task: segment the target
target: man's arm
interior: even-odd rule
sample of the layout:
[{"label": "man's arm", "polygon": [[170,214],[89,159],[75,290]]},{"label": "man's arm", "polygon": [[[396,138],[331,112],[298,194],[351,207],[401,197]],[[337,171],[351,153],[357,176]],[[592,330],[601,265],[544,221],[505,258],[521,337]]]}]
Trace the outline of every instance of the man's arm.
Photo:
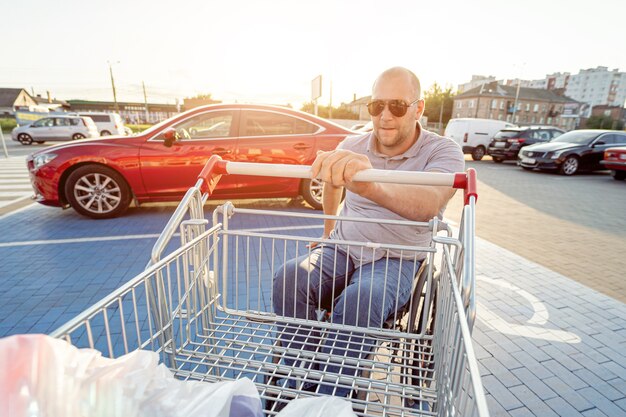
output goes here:
[{"label": "man's arm", "polygon": [[[337,215],[338,209],[341,202],[341,197],[343,193],[343,187],[337,187],[330,183],[324,181],[323,190],[323,210],[325,215]],[[336,220],[325,219],[324,224],[324,230],[323,237],[328,238],[335,226]]]},{"label": "man's arm", "polygon": [[374,183],[374,187],[366,189],[368,190],[360,195],[370,200],[387,209],[407,219],[417,221],[427,221],[438,215],[440,211],[448,202],[455,192],[453,188],[441,186],[426,186]]},{"label": "man's arm", "polygon": [[312,167],[313,176],[318,176],[324,181],[331,184],[335,187],[345,187],[349,190],[380,205],[409,220],[426,221],[436,216],[454,194],[454,189],[448,187],[388,184],[361,182],[353,182],[352,179],[356,173],[364,169],[373,168],[367,156],[346,150],[337,150],[319,154]]}]

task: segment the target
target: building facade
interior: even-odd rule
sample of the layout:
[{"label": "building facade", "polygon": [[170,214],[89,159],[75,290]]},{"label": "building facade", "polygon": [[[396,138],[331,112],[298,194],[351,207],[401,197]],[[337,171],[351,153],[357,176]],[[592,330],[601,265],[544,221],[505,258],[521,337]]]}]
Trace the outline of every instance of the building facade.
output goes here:
[{"label": "building facade", "polygon": [[591,114],[591,109],[596,106],[601,105],[624,107],[626,100],[626,73],[621,72],[617,69],[609,71],[607,67],[599,67],[592,69],[580,70],[578,74],[572,75],[565,91],[566,95],[578,101],[588,104],[587,110],[583,116],[588,118]]},{"label": "building facade", "polygon": [[[490,119],[507,121],[520,125],[549,125],[568,130],[575,129],[580,124],[579,113],[582,104],[575,100],[548,90],[520,87],[518,92],[517,86],[507,86],[492,82],[457,95],[454,100],[453,117],[458,118],[465,117]],[[517,107],[515,105],[517,96]]]},{"label": "building facade", "polygon": [[15,117],[15,110],[28,110],[33,107],[37,107],[37,102],[35,100],[25,89],[17,88],[0,88],[0,117]]}]

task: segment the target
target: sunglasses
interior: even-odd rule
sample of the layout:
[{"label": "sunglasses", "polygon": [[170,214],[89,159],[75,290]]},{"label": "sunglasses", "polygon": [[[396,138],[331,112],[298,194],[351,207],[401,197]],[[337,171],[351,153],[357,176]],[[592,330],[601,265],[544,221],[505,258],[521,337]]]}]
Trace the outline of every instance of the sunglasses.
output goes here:
[{"label": "sunglasses", "polygon": [[374,117],[379,116],[383,111],[386,105],[388,106],[389,110],[394,116],[399,117],[403,117],[407,112],[408,108],[419,101],[421,99],[417,99],[412,102],[408,104],[403,100],[394,99],[390,100],[374,100],[368,103],[367,106],[369,114]]}]

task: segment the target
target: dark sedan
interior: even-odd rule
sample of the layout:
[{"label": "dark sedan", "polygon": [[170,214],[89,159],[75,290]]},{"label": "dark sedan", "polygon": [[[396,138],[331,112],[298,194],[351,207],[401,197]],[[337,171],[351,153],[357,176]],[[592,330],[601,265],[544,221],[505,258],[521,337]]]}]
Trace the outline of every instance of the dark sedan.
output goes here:
[{"label": "dark sedan", "polygon": [[592,171],[606,169],[600,162],[603,157],[604,152],[607,148],[626,144],[626,132],[609,130],[576,130],[564,134],[548,143],[531,145],[522,149],[518,157],[518,165],[525,169],[530,170],[536,168],[543,170],[557,170],[564,175],[572,175],[582,170]]},{"label": "dark sedan", "polygon": [[[87,140],[45,148],[29,156],[28,163],[31,180],[38,202],[49,206],[71,207],[81,214],[94,218],[108,218],[121,215],[133,200],[138,204],[145,202],[178,201],[195,182],[198,174],[211,155],[219,155],[226,160],[284,164],[311,165],[318,150],[326,151],[334,149],[351,131],[309,114],[285,108],[259,105],[225,104],[196,108],[176,116],[134,136],[111,136],[95,140]],[[317,180],[307,180],[233,175],[222,178],[214,193],[215,198],[257,198],[302,196],[313,208],[320,209],[322,205],[321,195],[322,183]],[[173,131],[179,139],[168,148],[166,139]]]}]

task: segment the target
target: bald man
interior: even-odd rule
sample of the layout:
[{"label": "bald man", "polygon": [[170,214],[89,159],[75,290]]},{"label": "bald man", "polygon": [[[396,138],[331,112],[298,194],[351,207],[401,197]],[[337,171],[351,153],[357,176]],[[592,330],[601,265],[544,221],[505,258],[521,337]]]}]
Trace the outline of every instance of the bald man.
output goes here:
[{"label": "bald man", "polygon": [[[383,72],[374,83],[368,109],[375,127],[371,133],[345,139],[333,152],[319,152],[312,168],[313,175],[324,180],[323,206],[325,214],[337,215],[344,187],[347,191],[341,216],[377,219],[428,221],[434,217],[442,218],[447,203],[454,193],[451,187],[442,187],[353,182],[355,173],[368,168],[430,172],[464,172],[464,156],[459,146],[451,140],[423,129],[419,122],[424,110],[419,80],[410,70],[395,66]],[[286,263],[274,276],[273,303],[275,312],[280,315],[314,320],[318,310],[326,304],[332,312],[330,322],[372,328],[381,328],[384,322],[409,300],[413,278],[426,253],[410,253],[393,249],[367,250],[355,245],[333,244],[318,246],[307,254]],[[415,226],[325,220],[323,237],[335,241],[369,242],[413,246],[430,246],[431,232]],[[283,345],[295,349],[313,350],[318,342],[323,344],[322,351],[335,357],[365,357],[374,346],[372,340],[356,335],[334,334],[321,339],[317,333],[287,328],[279,336]],[[337,396],[346,396],[351,390],[347,387],[310,384],[306,389]],[[321,371],[354,375],[352,368],[327,365]],[[294,361],[286,357],[285,363],[292,366]]]}]

